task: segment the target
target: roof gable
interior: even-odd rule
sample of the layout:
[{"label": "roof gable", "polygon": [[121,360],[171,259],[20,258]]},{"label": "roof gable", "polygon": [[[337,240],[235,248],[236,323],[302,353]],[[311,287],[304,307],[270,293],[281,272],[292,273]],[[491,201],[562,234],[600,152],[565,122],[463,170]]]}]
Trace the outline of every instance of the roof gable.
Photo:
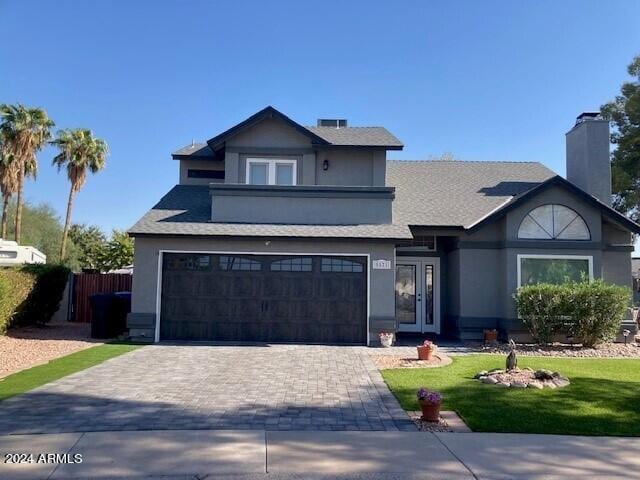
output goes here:
[{"label": "roof gable", "polygon": [[640,234],[640,226],[619,212],[594,197],[559,175],[555,175],[549,179],[539,184],[506,202],[497,209],[468,228],[469,232],[476,231],[486,225],[504,217],[510,211],[516,208],[542,192],[554,186],[562,188],[574,195],[587,204],[599,210],[607,218],[634,233]]},{"label": "roof gable", "polygon": [[241,132],[246,130],[261,122],[267,118],[275,118],[280,120],[302,134],[309,138],[313,144],[324,145],[330,144],[326,140],[312,132],[310,130],[294,121],[271,106],[266,107],[248,118],[225,131],[208,140],[207,143],[212,150],[219,148],[225,141]]}]

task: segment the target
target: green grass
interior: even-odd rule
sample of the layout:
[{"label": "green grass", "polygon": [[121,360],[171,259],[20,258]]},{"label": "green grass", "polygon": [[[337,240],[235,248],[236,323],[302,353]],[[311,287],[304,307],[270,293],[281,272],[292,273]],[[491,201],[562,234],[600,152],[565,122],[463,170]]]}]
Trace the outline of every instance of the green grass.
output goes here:
[{"label": "green grass", "polygon": [[456,411],[472,430],[484,432],[510,432],[558,434],[640,436],[640,359],[572,359],[532,357],[519,357],[519,367],[544,368],[559,372],[570,379],[571,385],[561,389],[503,389],[481,383],[472,378],[478,371],[504,367],[504,356],[484,355],[454,357],[453,364],[443,368],[383,370],[382,374],[386,382],[405,410],[420,410],[414,394],[421,386],[441,392],[444,396],[443,409]]},{"label": "green grass", "polygon": [[139,348],[142,345],[136,345],[120,343],[109,343],[89,348],[51,361],[45,364],[15,373],[0,380],[0,401],[32,389],[71,374],[101,363],[109,359]]}]

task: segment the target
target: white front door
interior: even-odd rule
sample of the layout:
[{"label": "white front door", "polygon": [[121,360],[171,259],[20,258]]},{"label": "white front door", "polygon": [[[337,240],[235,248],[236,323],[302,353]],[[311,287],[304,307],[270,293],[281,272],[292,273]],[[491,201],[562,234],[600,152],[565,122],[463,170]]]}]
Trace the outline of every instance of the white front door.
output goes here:
[{"label": "white front door", "polygon": [[398,324],[398,332],[429,332],[440,333],[440,311],[439,258],[407,259],[397,258],[396,263],[395,302],[396,320]]}]

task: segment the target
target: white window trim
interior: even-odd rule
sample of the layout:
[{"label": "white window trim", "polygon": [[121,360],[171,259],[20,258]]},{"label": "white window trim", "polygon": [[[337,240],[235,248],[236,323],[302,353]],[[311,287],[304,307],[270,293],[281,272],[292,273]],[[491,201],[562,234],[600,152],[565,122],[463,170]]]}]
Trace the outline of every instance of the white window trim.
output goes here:
[{"label": "white window trim", "polygon": [[585,255],[560,255],[538,254],[517,254],[517,288],[521,287],[521,260],[533,258],[534,259],[553,259],[584,260],[588,260],[589,278],[592,282],[594,278],[593,267],[593,256]]},{"label": "white window trim", "polygon": [[245,180],[246,184],[250,184],[250,168],[251,164],[267,164],[267,185],[276,185],[276,164],[286,164],[292,166],[292,184],[293,186],[297,185],[297,161],[292,159],[270,158],[262,158],[252,157],[246,159],[246,171]]}]

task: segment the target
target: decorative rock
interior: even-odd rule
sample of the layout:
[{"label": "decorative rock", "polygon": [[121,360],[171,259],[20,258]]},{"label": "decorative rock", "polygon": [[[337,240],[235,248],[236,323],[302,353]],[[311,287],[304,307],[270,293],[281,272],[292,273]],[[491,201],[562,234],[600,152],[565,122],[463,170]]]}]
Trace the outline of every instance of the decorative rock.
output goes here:
[{"label": "decorative rock", "polygon": [[570,383],[568,379],[562,378],[556,378],[552,380],[552,383],[556,386],[561,388],[564,387],[568,386]]},{"label": "decorative rock", "polygon": [[480,380],[482,383],[489,384],[497,384],[498,382],[498,381],[495,377],[491,376],[483,376],[485,377],[481,377]]},{"label": "decorative rock", "polygon": [[535,371],[534,375],[536,379],[546,380],[550,380],[555,377],[553,377],[553,372],[544,369],[540,369],[540,370]]},{"label": "decorative rock", "polygon": [[536,370],[526,367],[521,369],[515,368],[508,371],[499,369],[495,369],[488,372],[482,371],[475,375],[474,378],[485,384],[495,385],[501,388],[532,388],[540,390],[546,387],[552,389],[565,387],[570,384],[569,379],[563,376],[558,372],[554,372],[544,369]]}]

